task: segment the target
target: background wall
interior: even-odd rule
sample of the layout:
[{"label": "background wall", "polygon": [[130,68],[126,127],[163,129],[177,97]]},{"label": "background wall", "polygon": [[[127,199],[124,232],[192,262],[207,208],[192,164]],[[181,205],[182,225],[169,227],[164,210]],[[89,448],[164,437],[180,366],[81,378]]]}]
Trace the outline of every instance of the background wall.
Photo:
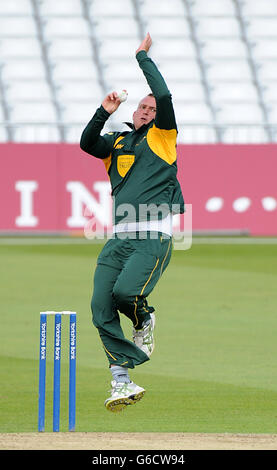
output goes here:
[{"label": "background wall", "polygon": [[[0,190],[1,210],[0,231],[60,232],[69,231],[82,231],[87,219],[84,215],[93,216],[100,225],[110,229],[112,220],[110,190],[110,186],[104,164],[100,161],[82,152],[77,144],[1,144],[0,150],[4,163],[0,176]],[[277,145],[219,145],[178,145],[178,177],[181,184],[186,203],[192,205],[192,214],[193,232],[202,231],[247,232],[252,235],[277,235],[277,189],[276,180],[277,168]]]}]

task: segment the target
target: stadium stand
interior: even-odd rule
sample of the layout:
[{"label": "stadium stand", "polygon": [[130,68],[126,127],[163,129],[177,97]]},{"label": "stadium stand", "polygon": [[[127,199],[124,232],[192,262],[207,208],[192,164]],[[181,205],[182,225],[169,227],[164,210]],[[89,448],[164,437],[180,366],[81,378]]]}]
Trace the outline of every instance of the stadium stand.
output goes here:
[{"label": "stadium stand", "polygon": [[9,0],[0,4],[0,141],[58,141],[77,142],[84,126],[109,90],[127,88],[129,99],[110,120],[106,130],[113,128],[124,129],[122,121],[129,120],[138,100],[149,91],[135,61],[134,52],[145,33],[150,31],[154,40],[151,52],[166,79],[174,100],[179,130],[179,142],[196,143],[220,142],[231,143],[277,142],[277,4],[276,0],[90,0]]}]

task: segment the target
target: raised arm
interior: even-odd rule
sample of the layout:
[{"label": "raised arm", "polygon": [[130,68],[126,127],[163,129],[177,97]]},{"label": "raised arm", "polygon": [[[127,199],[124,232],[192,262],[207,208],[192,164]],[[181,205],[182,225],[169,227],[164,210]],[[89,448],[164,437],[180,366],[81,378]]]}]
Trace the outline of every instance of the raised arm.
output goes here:
[{"label": "raised arm", "polygon": [[150,34],[148,33],[140,45],[136,52],[136,58],[152,92],[156,100],[156,109],[157,107],[155,122],[156,126],[161,129],[177,129],[171,94],[162,75],[153,61],[149,58],[147,54],[152,44],[152,40]]}]

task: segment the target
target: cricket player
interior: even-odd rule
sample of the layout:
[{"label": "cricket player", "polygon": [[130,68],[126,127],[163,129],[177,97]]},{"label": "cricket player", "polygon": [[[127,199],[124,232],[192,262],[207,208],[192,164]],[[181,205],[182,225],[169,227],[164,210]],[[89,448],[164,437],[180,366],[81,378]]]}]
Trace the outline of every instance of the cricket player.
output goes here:
[{"label": "cricket player", "polygon": [[[116,92],[110,93],[104,100],[82,133],[80,144],[82,150],[103,161],[110,179],[113,201],[113,236],[105,245],[98,258],[94,278],[93,294],[91,303],[93,323],[98,330],[109,364],[112,377],[112,388],[110,396],[105,400],[105,405],[108,410],[115,412],[135,403],[143,397],[145,389],[130,380],[129,370],[149,360],[154,348],[154,331],[155,321],[154,308],[148,305],[147,298],[157,283],[170,261],[172,246],[172,214],[184,212],[184,201],[177,177],[176,150],[177,129],[171,95],[163,78],[153,61],[147,55],[152,43],[149,32],[136,51],[136,59],[152,92],[140,101],[133,115],[133,123],[129,124],[130,130],[123,132],[111,132],[101,135],[102,129],[112,113],[116,112],[121,102]],[[132,321],[133,341],[126,339],[121,327],[119,312],[124,314]]]}]

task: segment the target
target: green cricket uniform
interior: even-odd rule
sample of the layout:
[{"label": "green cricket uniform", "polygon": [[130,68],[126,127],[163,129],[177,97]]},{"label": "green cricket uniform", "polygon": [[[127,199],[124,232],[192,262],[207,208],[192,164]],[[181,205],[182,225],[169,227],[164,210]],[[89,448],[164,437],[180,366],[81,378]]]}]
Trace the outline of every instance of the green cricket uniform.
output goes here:
[{"label": "green cricket uniform", "polygon": [[103,161],[110,179],[114,206],[113,211],[114,237],[107,242],[99,256],[95,272],[92,302],[93,322],[98,329],[109,363],[131,368],[148,360],[148,356],[133,343],[125,338],[120,325],[119,312],[123,313],[132,321],[135,328],[140,328],[143,321],[149,319],[154,308],[149,306],[146,299],[156,284],[170,261],[172,246],[172,238],[168,223],[173,213],[184,213],[184,202],[177,176],[176,149],[177,127],[170,93],[162,76],[154,63],[147,55],[146,51],[140,51],[136,57],[140,67],[156,100],[156,118],[146,125],[142,125],[137,131],[131,124],[132,130],[124,132],[109,132],[102,136],[101,131],[110,115],[101,105],[86,127],[81,138],[81,149]]}]

